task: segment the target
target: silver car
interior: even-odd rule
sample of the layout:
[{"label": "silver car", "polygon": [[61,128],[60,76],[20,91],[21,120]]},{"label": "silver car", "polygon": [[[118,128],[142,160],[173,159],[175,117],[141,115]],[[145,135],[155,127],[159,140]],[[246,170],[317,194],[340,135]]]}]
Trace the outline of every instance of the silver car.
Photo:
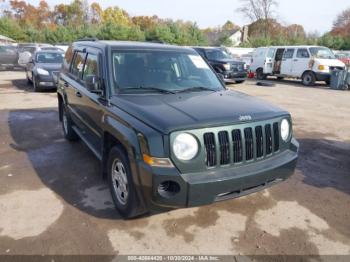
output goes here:
[{"label": "silver car", "polygon": [[18,59],[19,57],[17,48],[14,46],[1,46],[0,44],[0,68],[6,68],[4,69],[16,67],[15,66],[18,64]]}]

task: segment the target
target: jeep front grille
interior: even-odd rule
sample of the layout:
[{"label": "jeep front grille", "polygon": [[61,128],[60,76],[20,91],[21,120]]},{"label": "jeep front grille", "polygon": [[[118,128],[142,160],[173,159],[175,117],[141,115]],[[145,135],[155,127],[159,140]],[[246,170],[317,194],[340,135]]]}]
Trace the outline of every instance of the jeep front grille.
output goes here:
[{"label": "jeep front grille", "polygon": [[220,131],[217,133],[212,132],[204,133],[205,162],[207,167],[214,167],[218,165],[222,166],[223,165],[236,164],[244,162],[251,161],[258,159],[262,159],[278,151],[280,146],[279,137],[280,137],[279,130],[279,126],[278,122],[270,124],[260,125],[253,127],[248,127],[240,129],[226,130]]},{"label": "jeep front grille", "polygon": [[246,154],[246,160],[248,161],[252,159],[253,159],[254,155],[253,150],[254,152],[254,146],[253,137],[252,128],[245,128],[244,131],[245,144]]},{"label": "jeep front grille", "polygon": [[220,165],[226,165],[230,163],[230,147],[229,136],[227,131],[221,131],[218,133],[220,148]]},{"label": "jeep front grille", "polygon": [[205,133],[204,135],[204,139],[206,154],[206,165],[210,167],[216,165],[216,146],[214,133]]},{"label": "jeep front grille", "polygon": [[232,131],[233,152],[233,161],[234,163],[238,163],[242,161],[243,159],[242,141],[241,136],[241,131],[238,129],[236,129]]}]

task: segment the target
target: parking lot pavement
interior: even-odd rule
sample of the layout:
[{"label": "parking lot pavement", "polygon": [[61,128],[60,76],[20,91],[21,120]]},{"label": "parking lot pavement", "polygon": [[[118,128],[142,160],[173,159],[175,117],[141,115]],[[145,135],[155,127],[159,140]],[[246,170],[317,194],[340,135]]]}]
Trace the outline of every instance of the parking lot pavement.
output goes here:
[{"label": "parking lot pavement", "polygon": [[267,254],[350,254],[350,92],[329,90],[323,87],[306,88],[295,82],[281,82],[272,87],[259,87],[252,81],[231,88],[262,98],[289,110],[293,116],[295,134],[301,145],[299,162],[295,174],[287,181],[262,192],[237,199],[197,208],[183,209],[160,213],[152,213],[144,217],[128,221],[122,220],[114,209],[106,183],[99,176],[99,163],[82,142],[70,143],[64,140],[58,118],[55,92],[34,93],[27,83],[23,72],[0,72],[0,254],[194,254],[248,255]]}]

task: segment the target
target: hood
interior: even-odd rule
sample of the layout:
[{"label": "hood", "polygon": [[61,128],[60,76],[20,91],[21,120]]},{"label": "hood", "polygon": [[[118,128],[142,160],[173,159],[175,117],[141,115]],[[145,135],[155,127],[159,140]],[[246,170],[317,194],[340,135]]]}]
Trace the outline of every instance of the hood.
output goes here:
[{"label": "hood", "polygon": [[177,94],[125,94],[116,96],[112,98],[111,103],[127,112],[153,128],[158,130],[164,134],[168,134],[173,131],[201,128],[215,126],[219,126],[230,125],[236,123],[243,123],[239,119],[245,116],[250,116],[253,121],[263,120],[272,118],[283,115],[289,115],[289,113],[281,109],[261,100],[236,91],[225,90],[218,92],[193,92]]},{"label": "hood", "polygon": [[222,59],[218,60],[210,60],[213,62],[219,63],[223,63],[238,64],[244,64],[244,62],[235,60],[233,59]]},{"label": "hood", "polygon": [[44,69],[48,71],[59,71],[61,69],[62,65],[61,63],[37,63],[36,66],[36,68],[40,68]]},{"label": "hood", "polygon": [[340,67],[345,67],[345,64],[341,61],[337,59],[326,59],[316,58],[315,61],[316,61],[321,65],[329,66]]}]

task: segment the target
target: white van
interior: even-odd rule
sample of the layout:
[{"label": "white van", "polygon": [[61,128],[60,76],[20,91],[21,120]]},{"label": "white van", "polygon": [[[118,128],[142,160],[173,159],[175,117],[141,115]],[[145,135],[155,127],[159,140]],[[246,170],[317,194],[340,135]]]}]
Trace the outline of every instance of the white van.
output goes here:
[{"label": "white van", "polygon": [[260,80],[264,79],[268,76],[277,76],[278,79],[282,79],[285,77],[297,78],[302,79],[302,83],[305,85],[310,86],[314,85],[316,81],[325,81],[328,85],[330,82],[331,71],[337,69],[341,70],[345,69],[345,64],[336,59],[332,51],[326,47],[316,46],[273,46],[271,47],[261,47],[256,49],[253,55],[252,62],[250,66],[250,70],[256,73],[257,78]]}]

